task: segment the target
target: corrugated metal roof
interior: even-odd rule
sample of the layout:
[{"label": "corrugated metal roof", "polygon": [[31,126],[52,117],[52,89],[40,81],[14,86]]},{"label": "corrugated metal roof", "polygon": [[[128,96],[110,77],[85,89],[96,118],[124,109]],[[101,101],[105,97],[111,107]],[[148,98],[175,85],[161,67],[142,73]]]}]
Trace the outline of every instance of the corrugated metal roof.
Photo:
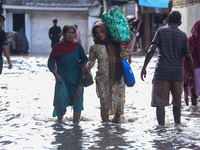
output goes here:
[{"label": "corrugated metal roof", "polygon": [[17,5],[28,6],[45,7],[82,7],[97,6],[99,5],[99,1],[97,0],[3,0],[3,4],[6,5]]}]

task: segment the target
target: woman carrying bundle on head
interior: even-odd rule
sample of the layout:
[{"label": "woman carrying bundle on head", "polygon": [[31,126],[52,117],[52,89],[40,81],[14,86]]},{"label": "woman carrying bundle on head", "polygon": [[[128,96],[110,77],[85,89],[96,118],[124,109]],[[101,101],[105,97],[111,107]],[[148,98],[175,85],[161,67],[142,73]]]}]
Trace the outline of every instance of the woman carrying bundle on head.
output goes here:
[{"label": "woman carrying bundle on head", "polygon": [[97,95],[100,99],[101,109],[101,117],[103,122],[109,122],[109,115],[115,115],[113,122],[117,122],[116,123],[120,122],[120,116],[123,115],[124,111],[125,97],[125,84],[123,76],[123,71],[124,67],[123,64],[122,59],[127,59],[133,47],[133,37],[130,42],[128,42],[126,49],[122,49],[122,46],[118,43],[112,42],[109,37],[108,33],[108,29],[105,24],[104,22],[98,22],[96,23],[95,23],[92,29],[92,36],[95,44],[90,47],[89,54],[89,60],[87,64],[85,65],[84,70],[88,71],[94,66],[96,59],[98,63],[98,70],[96,74],[95,81],[96,79],[96,87]]}]

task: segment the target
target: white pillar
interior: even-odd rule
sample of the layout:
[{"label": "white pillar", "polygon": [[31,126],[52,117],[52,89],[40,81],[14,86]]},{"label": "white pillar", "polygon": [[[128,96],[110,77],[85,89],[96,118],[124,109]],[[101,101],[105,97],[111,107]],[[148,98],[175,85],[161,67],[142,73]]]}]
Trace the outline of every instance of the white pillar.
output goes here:
[{"label": "white pillar", "polygon": [[103,0],[103,11],[104,13],[107,9],[107,4],[106,0]]},{"label": "white pillar", "polygon": [[12,12],[8,12],[6,16],[6,27],[8,32],[13,32],[13,13]]},{"label": "white pillar", "polygon": [[29,43],[29,50],[31,50],[31,25],[30,14],[26,12],[25,15],[25,34]]}]

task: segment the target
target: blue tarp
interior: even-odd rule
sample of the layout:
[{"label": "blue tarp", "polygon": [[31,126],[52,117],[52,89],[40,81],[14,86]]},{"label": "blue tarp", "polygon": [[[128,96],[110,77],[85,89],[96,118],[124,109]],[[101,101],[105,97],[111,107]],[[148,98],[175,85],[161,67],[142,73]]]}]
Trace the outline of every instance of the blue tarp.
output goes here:
[{"label": "blue tarp", "polygon": [[164,8],[168,8],[168,6],[169,0],[139,0],[139,4],[140,6],[153,7]]}]

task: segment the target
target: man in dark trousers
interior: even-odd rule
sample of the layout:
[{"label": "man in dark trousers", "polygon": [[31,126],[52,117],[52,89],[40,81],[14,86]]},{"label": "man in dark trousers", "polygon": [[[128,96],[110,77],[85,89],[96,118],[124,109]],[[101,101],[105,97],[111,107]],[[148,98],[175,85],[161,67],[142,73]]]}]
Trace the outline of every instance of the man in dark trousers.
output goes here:
[{"label": "man in dark trousers", "polygon": [[158,59],[155,70],[153,81],[152,95],[152,99],[151,106],[156,108],[156,114],[159,125],[165,125],[165,106],[169,106],[169,97],[171,91],[172,97],[173,112],[174,120],[175,124],[180,124],[181,116],[181,100],[183,85],[184,78],[183,57],[185,56],[186,61],[192,77],[191,82],[192,86],[195,86],[195,78],[193,60],[190,52],[186,33],[185,33],[178,28],[181,24],[181,15],[179,11],[175,11],[170,12],[168,17],[168,21],[169,27],[162,27],[158,28],[149,48],[141,73],[141,79],[144,80],[143,77],[146,77],[146,68],[149,62],[154,54],[157,47],[159,48],[158,52]]},{"label": "man in dark trousers", "polygon": [[60,41],[61,33],[61,29],[58,25],[57,27],[57,20],[55,17],[53,20],[53,25],[54,26],[50,27],[49,32],[49,37],[51,41],[51,48],[53,48],[55,44],[59,42]]},{"label": "man in dark trousers", "polygon": [[8,50],[7,41],[7,37],[5,31],[2,29],[4,26],[5,17],[2,15],[0,15],[0,74],[2,73],[3,65],[2,52],[3,52],[7,60],[9,66],[8,67],[10,70],[12,67],[12,63],[10,59],[9,48]]}]

